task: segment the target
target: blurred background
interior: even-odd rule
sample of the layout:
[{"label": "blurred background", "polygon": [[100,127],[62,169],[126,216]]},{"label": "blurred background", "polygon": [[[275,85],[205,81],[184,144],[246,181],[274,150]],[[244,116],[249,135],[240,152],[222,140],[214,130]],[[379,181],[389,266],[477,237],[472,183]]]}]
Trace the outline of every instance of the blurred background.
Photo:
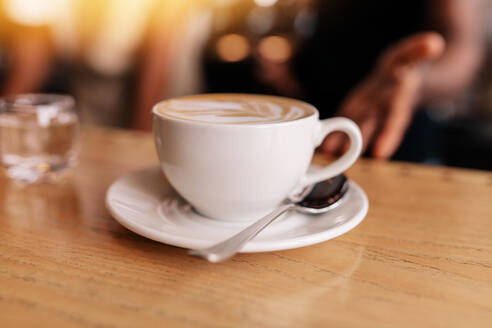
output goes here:
[{"label": "blurred background", "polygon": [[[314,104],[325,117],[333,115],[349,90],[370,71],[382,50],[406,35],[431,28],[447,36],[441,15],[446,17],[447,3],[464,0],[412,1],[396,1],[261,0],[0,0],[0,96],[31,92],[69,93],[75,97],[82,121],[89,124],[150,130],[150,108],[158,100],[189,94],[207,92],[241,92],[274,94],[303,99]],[[416,119],[417,128],[409,131],[410,138],[414,135],[412,144],[395,155],[395,159],[492,170],[492,4],[484,0],[480,8],[483,19],[475,23],[480,24],[480,66],[473,74],[473,79],[454,97],[426,105]],[[459,17],[460,12],[450,12],[451,16]]]}]

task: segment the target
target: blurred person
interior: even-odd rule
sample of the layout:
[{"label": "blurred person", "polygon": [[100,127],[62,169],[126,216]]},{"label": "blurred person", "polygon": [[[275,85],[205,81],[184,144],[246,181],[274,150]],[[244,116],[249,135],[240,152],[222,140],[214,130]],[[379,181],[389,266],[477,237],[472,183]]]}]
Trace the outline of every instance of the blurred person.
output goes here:
[{"label": "blurred person", "polygon": [[[412,119],[415,110],[425,105],[456,100],[472,81],[478,70],[483,57],[483,1],[477,0],[466,1],[452,0],[439,0],[427,2],[430,26],[441,34],[430,32],[414,34],[392,44],[381,54],[375,67],[349,94],[342,102],[337,114],[353,119],[360,126],[366,146],[372,144],[371,155],[380,158],[389,158],[396,152]],[[325,141],[321,148],[328,153],[336,151],[341,145],[340,137],[333,136]]]},{"label": "blurred person", "polygon": [[67,56],[71,65],[71,76],[70,81],[72,92],[76,97],[83,122],[89,124],[124,127],[130,125],[131,108],[135,97],[135,70],[139,60],[139,50],[143,43],[145,32],[149,24],[149,20],[154,10],[159,4],[161,0],[71,0],[66,14],[67,22],[59,27],[60,42],[68,46]]},{"label": "blurred person", "polygon": [[200,67],[202,51],[208,38],[210,27],[210,10],[215,0],[167,0],[159,2],[153,9],[140,51],[139,62],[137,67],[136,86],[136,95],[131,124],[132,128],[147,130],[151,128],[151,116],[149,112],[153,105],[164,98],[179,96],[186,94],[198,92],[202,87],[201,69]]},{"label": "blurred person", "polygon": [[12,95],[22,93],[41,91],[45,91],[46,84],[52,71],[54,60],[54,47],[48,24],[42,20],[37,20],[28,14],[23,14],[23,12],[18,13],[19,5],[12,0],[0,0],[0,96]]},{"label": "blurred person", "polygon": [[31,92],[51,92],[72,94],[77,100],[79,112],[84,123],[123,126],[129,124],[129,112],[135,97],[135,87],[134,73],[143,39],[154,11],[164,3],[175,3],[175,0],[67,0],[0,0],[0,91],[2,95]]},{"label": "blurred person", "polygon": [[[150,126],[149,108],[165,95],[175,92],[176,86],[186,80],[183,76],[169,86],[168,81],[176,65],[176,57],[184,57],[183,52],[185,44],[179,42],[193,13],[195,6],[204,0],[73,0],[71,11],[74,45],[71,56],[76,68],[73,86],[86,122],[101,124],[142,128]],[[200,65],[198,60],[187,60],[187,66]],[[189,80],[198,80],[187,73]],[[191,70],[185,66],[186,72]]]},{"label": "blurred person", "polygon": [[[251,9],[228,25],[211,38],[205,61],[206,80],[209,92],[242,92],[269,93],[303,99],[317,107],[322,118],[334,115],[345,116],[355,121],[361,129],[365,147],[370,155],[379,158],[390,158],[398,149],[413,119],[413,126],[407,134],[417,140],[405,142],[400,149],[407,147],[407,153],[423,153],[426,147],[436,142],[425,113],[420,109],[426,106],[453,101],[467,88],[476,74],[483,58],[483,10],[486,0],[378,1],[294,1],[296,12],[290,19],[285,8],[293,5],[280,1],[255,1],[271,8],[278,7],[271,26],[259,32],[251,29],[250,18],[256,8]],[[247,57],[232,62],[220,57],[216,48],[218,40],[225,34],[235,34],[246,37],[252,49]],[[269,60],[261,50],[260,44],[269,35],[278,35],[290,42],[293,54],[284,60]],[[328,154],[340,153],[346,142],[343,136],[332,134],[322,143],[320,150]],[[301,14],[312,19],[306,23],[308,32],[301,36],[296,25]],[[408,160],[422,160],[426,158],[406,154],[398,158]],[[282,14],[288,18],[279,22],[278,16]]]}]

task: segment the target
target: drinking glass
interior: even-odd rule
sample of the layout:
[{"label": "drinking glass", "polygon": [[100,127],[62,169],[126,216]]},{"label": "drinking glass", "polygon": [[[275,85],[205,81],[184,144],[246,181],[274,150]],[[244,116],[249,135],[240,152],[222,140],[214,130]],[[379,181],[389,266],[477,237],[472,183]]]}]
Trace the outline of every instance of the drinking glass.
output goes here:
[{"label": "drinking glass", "polygon": [[79,141],[79,121],[75,109],[75,102],[72,96],[52,94],[24,94],[0,99],[0,161],[10,178],[27,183],[49,180],[57,177],[67,169],[76,166],[80,152]]}]

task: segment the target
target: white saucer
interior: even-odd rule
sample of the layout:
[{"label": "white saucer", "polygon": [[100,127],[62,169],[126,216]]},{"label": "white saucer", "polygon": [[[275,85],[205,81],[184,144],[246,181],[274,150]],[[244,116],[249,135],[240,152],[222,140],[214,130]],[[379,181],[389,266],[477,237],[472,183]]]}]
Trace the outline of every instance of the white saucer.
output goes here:
[{"label": "white saucer", "polygon": [[[132,173],[119,179],[111,185],[106,196],[106,206],[117,221],[130,230],[138,234],[156,241],[171,245],[192,249],[204,248],[231,236],[251,223],[239,222],[229,222],[209,219],[194,212],[188,204],[178,196],[169,184],[164,180],[159,167],[152,167]],[[325,214],[311,216],[292,211],[279,218],[242,248],[242,252],[259,252],[289,249],[315,244],[334,238],[347,232],[359,224],[366,215],[368,208],[368,200],[363,190],[354,182],[350,180],[350,187],[339,206]]]}]

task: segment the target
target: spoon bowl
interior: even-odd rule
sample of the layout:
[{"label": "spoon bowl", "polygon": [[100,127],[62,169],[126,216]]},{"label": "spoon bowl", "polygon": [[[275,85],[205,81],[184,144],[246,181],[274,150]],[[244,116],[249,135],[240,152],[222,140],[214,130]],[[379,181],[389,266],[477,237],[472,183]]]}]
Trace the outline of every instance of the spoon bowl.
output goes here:
[{"label": "spoon bowl", "polygon": [[330,179],[322,181],[316,184],[309,186],[308,192],[304,191],[302,197],[298,197],[296,202],[293,198],[289,199],[296,205],[295,209],[300,212],[308,214],[321,214],[337,207],[342,203],[340,201],[346,193],[349,185],[348,180],[344,174],[340,174]]}]

